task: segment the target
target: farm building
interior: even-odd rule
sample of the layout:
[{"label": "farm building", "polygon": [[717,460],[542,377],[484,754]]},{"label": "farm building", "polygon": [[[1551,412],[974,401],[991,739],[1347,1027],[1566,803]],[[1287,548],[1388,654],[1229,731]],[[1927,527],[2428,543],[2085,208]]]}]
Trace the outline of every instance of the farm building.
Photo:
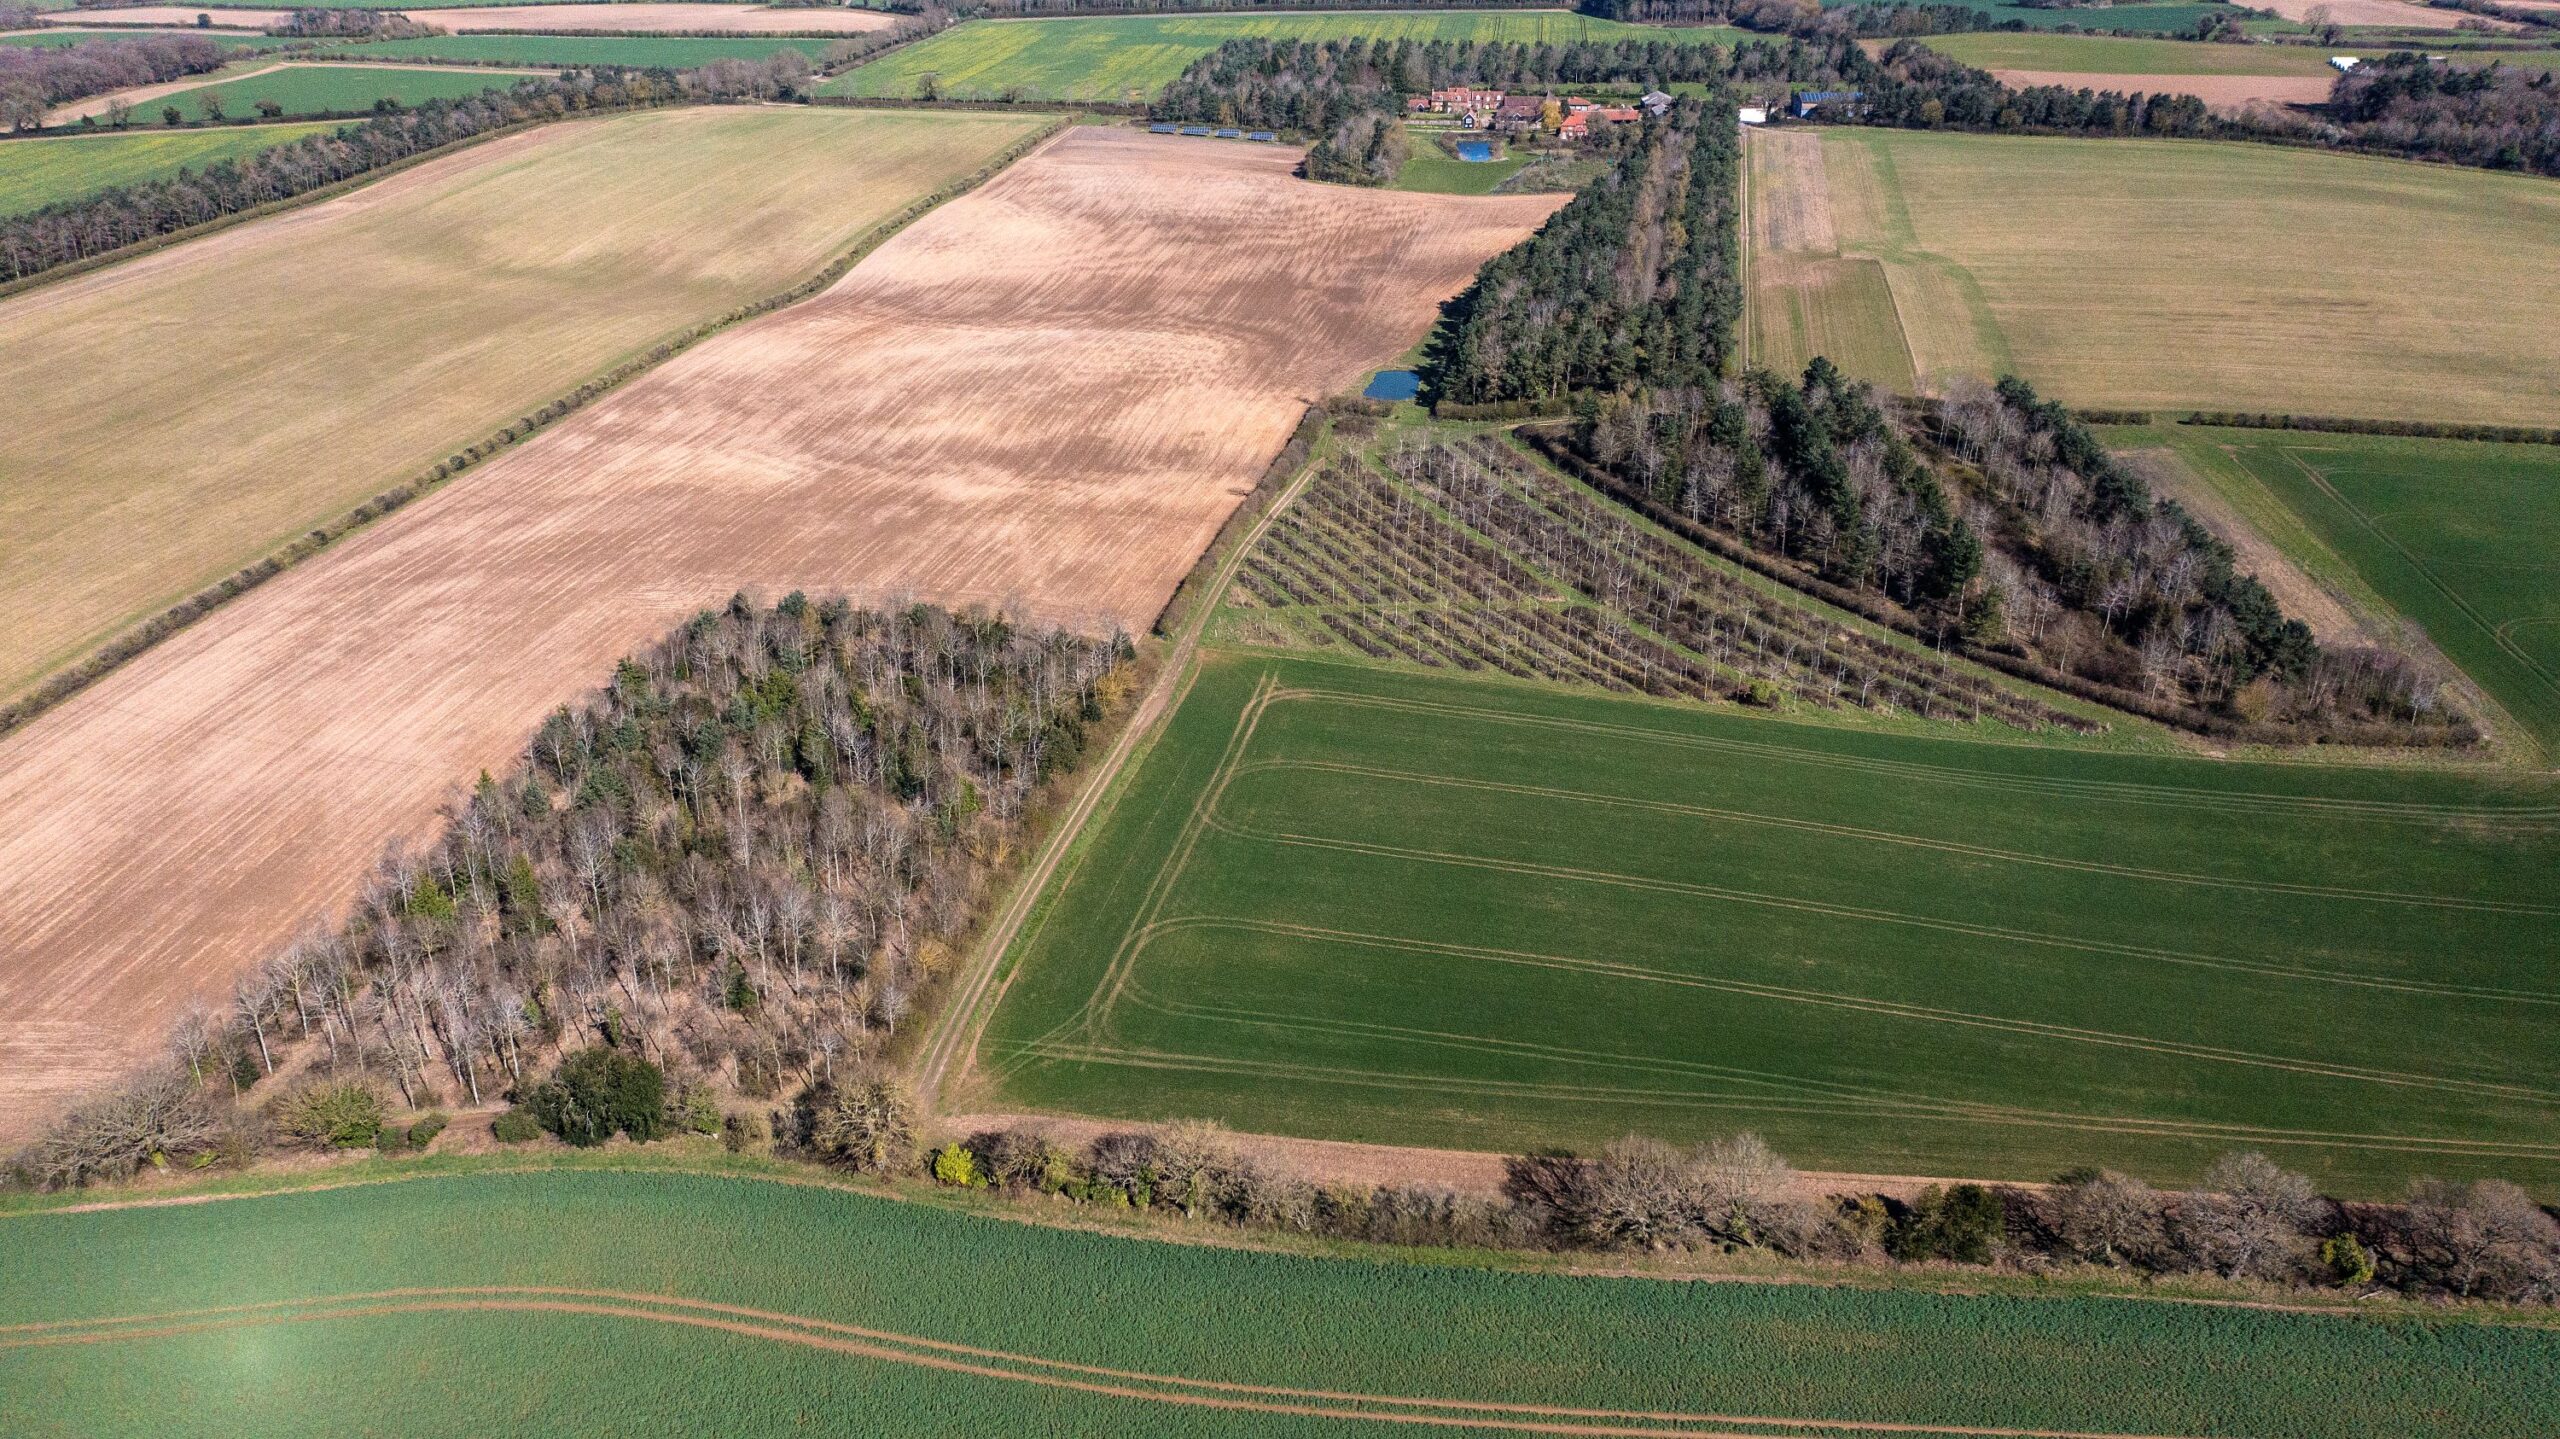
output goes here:
[{"label": "farm building", "polygon": [[1508,96],[1494,109],[1491,120],[1491,129],[1507,132],[1521,132],[1543,128],[1546,101],[1542,97]]},{"label": "farm building", "polygon": [[1860,106],[1864,99],[1863,91],[1809,91],[1795,94],[1792,103],[1794,115],[1798,118],[1806,118],[1825,108],[1848,111]]},{"label": "farm building", "polygon": [[1566,115],[1558,125],[1557,133],[1560,139],[1571,141],[1579,141],[1587,138],[1589,134],[1589,116],[1586,112]]},{"label": "farm building", "polygon": [[2343,73],[2351,73],[2360,66],[2360,58],[2351,56],[2331,56],[2328,61],[2329,66]]},{"label": "farm building", "polygon": [[1669,94],[1658,90],[1648,90],[1639,100],[1640,107],[1647,114],[1657,117],[1667,114],[1674,102],[1674,98]]},{"label": "farm building", "polygon": [[1769,116],[1766,108],[1745,106],[1738,109],[1739,122],[1745,126],[1766,124]]}]

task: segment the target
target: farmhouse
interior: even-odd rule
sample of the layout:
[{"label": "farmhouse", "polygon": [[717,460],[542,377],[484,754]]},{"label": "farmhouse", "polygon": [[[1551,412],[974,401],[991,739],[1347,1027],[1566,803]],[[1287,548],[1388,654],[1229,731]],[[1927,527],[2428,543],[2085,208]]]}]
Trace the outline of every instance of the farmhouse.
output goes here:
[{"label": "farmhouse", "polygon": [[1504,102],[1506,92],[1461,86],[1433,90],[1426,107],[1434,112],[1472,115],[1492,112]]},{"label": "farmhouse", "polygon": [[1522,132],[1542,128],[1546,101],[1540,97],[1510,96],[1503,99],[1492,113],[1491,128],[1505,132]]}]

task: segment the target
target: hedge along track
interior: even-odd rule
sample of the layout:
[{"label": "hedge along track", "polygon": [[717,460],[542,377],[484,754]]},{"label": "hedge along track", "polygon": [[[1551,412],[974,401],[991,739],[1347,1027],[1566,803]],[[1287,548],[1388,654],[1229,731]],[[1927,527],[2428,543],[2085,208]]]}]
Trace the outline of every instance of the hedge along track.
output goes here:
[{"label": "hedge along track", "polygon": [[0,1351],[139,1341],[282,1325],[432,1313],[524,1313],[624,1319],[718,1332],[875,1361],[1138,1402],[1230,1411],[1433,1428],[1642,1439],[1851,1439],[1867,1435],[1959,1436],[1963,1439],[2187,1439],[2179,1436],[2042,1428],[1609,1409],[1380,1394],[1251,1384],[1111,1368],[905,1335],[814,1318],[675,1296],[559,1287],[397,1288],[234,1306],[0,1326]]}]

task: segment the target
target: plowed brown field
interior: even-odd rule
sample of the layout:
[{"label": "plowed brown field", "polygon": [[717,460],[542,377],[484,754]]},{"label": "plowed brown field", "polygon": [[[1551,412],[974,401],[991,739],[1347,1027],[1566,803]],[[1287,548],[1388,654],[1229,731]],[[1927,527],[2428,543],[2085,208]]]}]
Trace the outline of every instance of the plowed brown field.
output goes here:
[{"label": "plowed brown field", "polygon": [[2074,90],[2191,95],[2204,101],[2210,109],[2234,113],[2254,103],[2317,104],[2326,102],[2331,92],[2331,77],[2174,74],[2110,74],[2002,69],[1991,72],[2004,84],[2016,88],[2058,86]]},{"label": "plowed brown field", "polygon": [[[727,3],[686,3],[588,3],[408,10],[404,13],[454,34],[496,30],[563,32],[600,31],[718,31],[748,33],[859,32],[889,27],[898,17],[883,11],[829,7],[772,9]],[[51,13],[40,18],[53,23],[192,26],[200,10],[187,6],[148,5]],[[211,12],[217,25],[261,29],[290,17],[291,10],[225,9]]]},{"label": "plowed brown field", "polygon": [[213,994],[302,922],[346,901],[385,844],[422,834],[459,783],[504,763],[543,714],[601,681],[615,658],[740,587],[1001,604],[1061,622],[1145,624],[1285,437],[1303,405],[1404,349],[1482,260],[1528,233],[1560,197],[1473,199],[1320,187],[1292,179],[1290,151],[1081,128],[916,224],[818,298],[711,340],[528,445],[231,604],[0,743],[0,1135],[24,1133],[68,1092],[146,1053],[190,995]]}]

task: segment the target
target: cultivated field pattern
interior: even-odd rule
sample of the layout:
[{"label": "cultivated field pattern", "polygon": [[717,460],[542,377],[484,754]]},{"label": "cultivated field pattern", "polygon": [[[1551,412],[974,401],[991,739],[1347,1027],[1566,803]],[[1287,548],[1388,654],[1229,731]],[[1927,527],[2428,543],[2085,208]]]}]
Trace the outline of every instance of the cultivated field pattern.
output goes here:
[{"label": "cultivated field pattern", "polygon": [[[1673,1283],[1295,1258],[1043,1228],[819,1189],[705,1175],[565,1172],[452,1175],[377,1186],[143,1210],[0,1219],[0,1425],[14,1435],[149,1436],[380,1432],[388,1414],[407,1435],[593,1432],[607,1413],[618,1430],[739,1435],[1068,1433],[1226,1438],[1488,1432],[1742,1439],[2096,1439],[2097,1435],[2476,1439],[2546,1432],[2560,1423],[2560,1349],[2535,1330],[2092,1299],[1975,1298],[1830,1286]],[[278,1376],[366,1375],[357,1383],[277,1382]],[[2356,1402],[2339,1402],[2337,1374],[2357,1376]]]},{"label": "cultivated field pattern", "polygon": [[[303,528],[335,517],[663,338],[806,278],[880,220],[1030,133],[1031,121],[725,108],[669,111],[544,127],[460,150],[336,199],[0,301],[0,520],[17,541],[0,554],[0,694],[15,694],[122,628],[250,562]],[[159,359],[183,332],[186,363]]]},{"label": "cultivated field pattern", "polygon": [[2493,1174],[2544,1187],[2558,1180],[2560,902],[2543,881],[2560,860],[2560,785],[2485,776],[2244,764],[1854,731],[1669,705],[1237,652],[1209,662],[1164,737],[1016,952],[1017,969],[978,1052],[986,1106],[1158,1119],[1216,1113],[1243,1130],[1481,1149],[1589,1148],[1630,1130],[1681,1138],[1751,1128],[1812,1167],[2044,1179],[2075,1163],[2109,1163],[2168,1181],[2235,1147],[2260,1147],[2344,1193],[2389,1193],[2408,1173]]},{"label": "cultivated field pattern", "polygon": [[[2266,410],[2369,417],[2535,424],[2560,424],[2560,191],[2541,179],[2254,145],[2029,138],[1835,130],[1818,135],[1754,134],[1752,150],[1788,146],[1784,182],[1804,192],[1782,203],[1766,153],[1753,165],[1753,211],[1785,203],[1819,219],[1790,244],[1760,233],[1753,261],[1754,360],[1784,370],[1824,352],[1861,377],[1903,383],[1894,348],[1924,385],[1958,374],[2023,373],[2044,393],[2076,405]],[[1819,166],[1799,152],[1818,144]]]},{"label": "cultivated field pattern", "polygon": [[0,1116],[23,1130],[40,1104],[148,1048],[179,1003],[345,899],[385,842],[421,832],[451,787],[506,759],[545,712],[599,681],[619,656],[742,586],[1023,607],[1039,618],[1143,627],[1289,432],[1304,405],[1406,348],[1480,263],[1536,226],[1558,197],[1470,200],[1317,188],[1291,178],[1291,152],[1079,128],[898,236],[821,297],[710,340],[538,440],[231,604],[0,745]]}]

